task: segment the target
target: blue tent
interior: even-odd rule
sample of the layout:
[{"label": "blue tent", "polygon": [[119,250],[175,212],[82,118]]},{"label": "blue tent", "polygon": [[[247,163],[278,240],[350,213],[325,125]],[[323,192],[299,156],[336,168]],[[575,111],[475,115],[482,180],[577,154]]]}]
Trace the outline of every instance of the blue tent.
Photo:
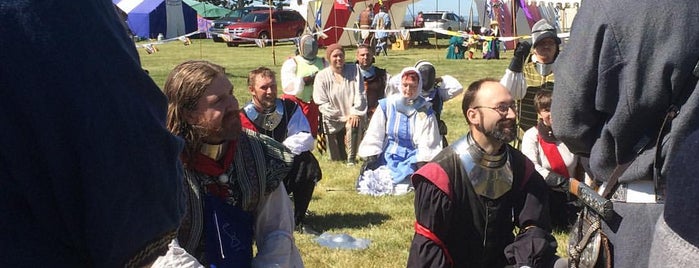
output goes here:
[{"label": "blue tent", "polygon": [[155,38],[161,33],[167,38],[171,38],[193,32],[197,30],[197,13],[193,8],[179,0],[111,0],[121,9],[128,14],[127,22],[134,35],[144,38]]}]

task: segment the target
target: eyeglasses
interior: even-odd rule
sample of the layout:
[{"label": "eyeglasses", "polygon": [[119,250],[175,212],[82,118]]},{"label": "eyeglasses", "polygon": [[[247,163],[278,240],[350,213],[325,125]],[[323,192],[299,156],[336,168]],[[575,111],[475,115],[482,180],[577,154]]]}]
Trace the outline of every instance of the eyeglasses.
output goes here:
[{"label": "eyeglasses", "polygon": [[491,109],[497,112],[501,115],[506,116],[511,108],[515,114],[517,113],[518,109],[518,107],[516,103],[512,103],[510,104],[501,104],[495,107],[477,106],[471,107],[474,109],[484,108]]}]

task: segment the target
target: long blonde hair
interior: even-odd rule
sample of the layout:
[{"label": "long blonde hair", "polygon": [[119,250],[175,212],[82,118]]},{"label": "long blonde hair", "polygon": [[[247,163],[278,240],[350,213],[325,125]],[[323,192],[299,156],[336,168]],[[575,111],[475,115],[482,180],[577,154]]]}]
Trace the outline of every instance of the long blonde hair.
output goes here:
[{"label": "long blonde hair", "polygon": [[185,116],[195,110],[198,102],[214,79],[220,75],[225,75],[225,69],[219,65],[206,61],[187,61],[178,65],[170,72],[164,86],[164,92],[168,99],[168,108],[166,125],[170,132],[177,136],[182,137],[185,141],[185,149],[183,153],[183,161],[185,165],[191,164],[192,158],[201,148],[202,144],[202,138],[207,134],[204,130],[187,122]]}]

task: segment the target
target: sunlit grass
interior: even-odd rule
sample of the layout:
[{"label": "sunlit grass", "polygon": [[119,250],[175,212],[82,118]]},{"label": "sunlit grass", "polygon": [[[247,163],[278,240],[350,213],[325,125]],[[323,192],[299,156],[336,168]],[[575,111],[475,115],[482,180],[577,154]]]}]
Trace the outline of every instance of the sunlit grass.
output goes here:
[{"label": "sunlit grass", "polygon": [[[414,213],[413,208],[413,193],[401,196],[375,197],[359,195],[353,190],[358,173],[359,166],[348,167],[343,163],[329,161],[328,157],[317,154],[323,171],[323,179],[317,186],[309,209],[314,213],[307,220],[314,228],[322,232],[345,233],[357,238],[371,239],[372,243],[368,249],[358,251],[329,249],[319,246],[310,235],[296,235],[297,243],[307,267],[405,267],[410,243],[413,236]],[[167,75],[172,68],[185,60],[202,59],[211,61],[225,67],[235,89],[235,94],[242,104],[250,100],[246,82],[247,72],[259,66],[267,66],[278,73],[284,60],[294,55],[294,47],[289,43],[282,43],[275,47],[260,48],[250,45],[231,48],[222,43],[215,43],[210,40],[195,40],[191,46],[184,46],[179,42],[158,45],[159,52],[152,54],[146,54],[144,49],[139,49],[143,67],[148,70],[156,83],[162,87]],[[457,78],[465,87],[475,80],[486,77],[500,78],[509,63],[510,52],[502,54],[505,59],[497,60],[445,60],[446,48],[442,46],[398,51],[389,51],[389,57],[377,56],[376,65],[387,69],[389,73],[397,74],[403,67],[414,65],[418,60],[428,60],[436,66],[438,75],[448,74]],[[443,117],[449,128],[448,140],[452,142],[467,132],[467,126],[460,110],[461,96],[444,104]],[[557,233],[559,255],[565,255],[567,235]],[[354,61],[354,48],[347,48],[347,61]],[[325,52],[321,47],[318,56],[324,56]],[[447,40],[439,40],[440,45],[444,45]]]}]

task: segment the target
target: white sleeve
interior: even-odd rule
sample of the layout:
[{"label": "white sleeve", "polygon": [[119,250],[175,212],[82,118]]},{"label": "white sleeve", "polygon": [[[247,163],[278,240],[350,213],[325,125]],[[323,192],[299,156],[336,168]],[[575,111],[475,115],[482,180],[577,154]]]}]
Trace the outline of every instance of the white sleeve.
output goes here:
[{"label": "white sleeve", "polygon": [[393,77],[390,74],[386,73],[385,87],[384,90],[385,97],[387,97],[393,94],[393,88],[390,82]]},{"label": "white sleeve", "polygon": [[330,98],[329,93],[331,89],[332,85],[332,73],[328,74],[330,72],[327,68],[318,72],[314,81],[313,100],[319,106],[319,110],[323,115],[323,117],[332,118],[339,118],[342,116],[340,110],[333,106],[330,102]]},{"label": "white sleeve", "polygon": [[415,123],[416,131],[419,135],[414,135],[413,142],[418,145],[417,147],[416,162],[428,162],[442,150],[442,139],[440,135],[435,114],[434,113],[421,120],[418,113]]},{"label": "white sleeve", "polygon": [[296,96],[301,93],[305,85],[302,77],[297,77],[296,74],[297,70],[297,66],[296,62],[294,58],[290,58],[285,61],[282,66],[280,71],[281,75],[282,89],[285,94],[292,95]]},{"label": "white sleeve", "polygon": [[291,202],[288,196],[283,183],[281,183],[273,192],[263,198],[258,206],[256,222],[254,231],[255,235],[255,240],[258,251],[252,262],[252,267],[303,267],[303,265],[300,254],[295,244],[293,234],[294,221]]},{"label": "white sleeve", "polygon": [[526,87],[527,89],[526,82],[524,76],[522,72],[514,72],[506,68],[505,75],[501,78],[500,82],[503,86],[509,90],[515,100],[519,100],[523,98],[526,93]]},{"label": "white sleeve", "polygon": [[298,155],[303,152],[312,150],[314,146],[314,139],[311,133],[310,126],[300,107],[297,107],[296,111],[293,114],[288,123],[287,128],[287,138],[282,142],[294,155]]},{"label": "white sleeve", "polygon": [[169,268],[173,267],[182,268],[205,268],[193,256],[186,252],[186,250],[179,245],[177,239],[173,239],[168,246],[168,250],[164,256],[159,256],[156,260],[149,268]]},{"label": "white sleeve", "polygon": [[358,149],[357,155],[360,157],[365,158],[369,156],[377,155],[382,153],[384,148],[384,144],[386,133],[386,122],[385,113],[380,105],[378,105],[371,119],[368,127]]},{"label": "white sleeve", "polygon": [[522,139],[521,152],[534,163],[536,171],[544,178],[547,177],[550,171],[545,167],[543,161],[546,161],[545,157],[539,149],[538,135],[538,131],[535,126],[526,131],[523,135]]},{"label": "white sleeve", "polygon": [[[352,64],[352,67],[354,67],[356,73],[355,78],[357,82],[355,84],[356,86],[354,94],[354,98],[352,108],[351,115],[364,116],[366,115],[368,107],[367,106],[366,94],[364,86],[364,82],[363,77],[360,72],[356,64]],[[350,67],[346,65],[345,68]]]},{"label": "white sleeve", "polygon": [[401,80],[400,76],[393,76],[387,80],[387,84],[386,97],[388,97],[395,94],[400,94],[401,84]]},{"label": "white sleeve", "polygon": [[439,88],[439,93],[442,100],[446,101],[451,99],[463,92],[463,87],[461,83],[454,77],[449,75],[445,75],[441,77],[442,79],[441,85]]}]

